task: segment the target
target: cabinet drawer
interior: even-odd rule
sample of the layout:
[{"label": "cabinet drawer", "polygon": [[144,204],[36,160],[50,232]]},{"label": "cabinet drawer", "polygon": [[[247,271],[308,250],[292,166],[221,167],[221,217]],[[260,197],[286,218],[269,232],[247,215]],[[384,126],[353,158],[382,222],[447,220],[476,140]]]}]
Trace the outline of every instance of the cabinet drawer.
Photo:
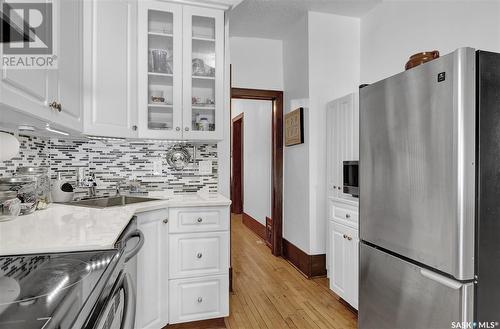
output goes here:
[{"label": "cabinet drawer", "polygon": [[333,215],[335,218],[350,222],[357,224],[358,224],[358,212],[354,211],[348,209],[335,206]]},{"label": "cabinet drawer", "polygon": [[169,211],[169,229],[171,233],[197,232],[210,231],[224,231],[229,229],[229,207],[198,207],[194,208],[171,208]]},{"label": "cabinet drawer", "polygon": [[170,266],[169,270],[170,278],[178,278],[227,273],[229,266],[229,232],[213,232],[211,233],[198,233],[170,235],[169,240],[169,248]]},{"label": "cabinet drawer", "polygon": [[214,318],[225,317],[229,315],[229,279],[227,274],[223,275],[191,279],[169,280],[169,319],[171,324],[199,320]]}]

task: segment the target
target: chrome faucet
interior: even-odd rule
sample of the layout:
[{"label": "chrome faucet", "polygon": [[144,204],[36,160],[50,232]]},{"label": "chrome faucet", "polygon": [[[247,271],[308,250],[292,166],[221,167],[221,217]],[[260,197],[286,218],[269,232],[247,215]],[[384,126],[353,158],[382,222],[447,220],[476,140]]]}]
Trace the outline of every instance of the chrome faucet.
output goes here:
[{"label": "chrome faucet", "polygon": [[77,186],[79,187],[83,187],[88,188],[88,196],[92,198],[96,196],[96,189],[97,185],[95,175],[95,173],[91,173],[87,175],[85,175],[85,167],[79,167],[77,171]]},{"label": "chrome faucet", "polygon": [[121,187],[122,183],[126,181],[128,179],[122,178],[121,178],[116,181],[116,191],[115,195],[118,196],[122,195],[121,194]]}]

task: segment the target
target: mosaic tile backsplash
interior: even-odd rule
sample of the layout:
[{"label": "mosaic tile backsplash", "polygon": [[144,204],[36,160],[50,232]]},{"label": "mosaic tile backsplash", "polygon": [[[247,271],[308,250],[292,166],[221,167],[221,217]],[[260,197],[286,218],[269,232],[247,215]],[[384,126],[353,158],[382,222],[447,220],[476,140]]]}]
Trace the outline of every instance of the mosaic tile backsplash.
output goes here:
[{"label": "mosaic tile backsplash", "polygon": [[[87,193],[87,188],[76,188],[76,173],[79,167],[84,167],[95,175],[97,183],[97,195],[114,195],[118,181],[134,179],[141,181],[141,189],[145,191],[166,190],[171,190],[175,193],[185,193],[202,191],[211,192],[217,192],[217,183],[218,179],[217,168],[217,144],[184,144],[192,157],[191,162],[187,167],[179,171],[169,167],[162,157],[173,144],[168,142],[116,141],[70,140],[28,136],[19,136],[21,146],[19,156],[8,161],[0,162],[0,176],[9,176],[16,172],[17,166],[41,166],[50,168],[51,179],[56,179],[58,173],[75,187],[76,197],[84,197]],[[212,161],[212,174],[198,174],[198,162],[206,160]],[[126,190],[128,184],[124,183],[121,188]]]}]

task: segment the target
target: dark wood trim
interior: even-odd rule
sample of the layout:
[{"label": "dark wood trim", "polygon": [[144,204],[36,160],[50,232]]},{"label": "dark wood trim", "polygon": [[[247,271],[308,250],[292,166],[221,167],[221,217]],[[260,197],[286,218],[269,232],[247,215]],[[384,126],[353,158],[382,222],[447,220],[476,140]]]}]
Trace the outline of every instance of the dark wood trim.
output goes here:
[{"label": "dark wood trim", "polygon": [[268,217],[266,217],[265,234],[266,236],[265,241],[267,246],[271,248],[272,248],[272,219]]},{"label": "dark wood trim", "polygon": [[272,129],[272,211],[271,216],[273,220],[273,226],[272,251],[273,255],[277,256],[281,256],[283,252],[283,237],[282,233],[283,223],[283,103],[283,91],[238,88],[231,88],[231,98],[246,99],[268,100],[273,102]]},{"label": "dark wood trim", "polygon": [[[244,113],[239,114],[239,115],[232,119],[231,128],[231,159],[232,163],[231,168],[233,168],[231,171],[231,198],[233,201],[231,204],[231,213],[241,214],[244,209],[244,146]],[[240,161],[240,176],[239,178],[241,187],[240,192],[240,203],[241,207],[236,209],[234,208],[238,205],[234,201],[234,197],[232,193],[236,192],[235,191],[235,184],[234,167],[235,163],[234,158],[234,152],[235,148],[234,141],[234,124],[241,119],[240,141],[241,141],[239,150],[241,158]]]},{"label": "dark wood trim", "polygon": [[343,304],[346,308],[357,316],[358,316],[358,310],[357,310],[346,301],[343,298],[339,297],[338,298],[339,302]]},{"label": "dark wood trim", "polygon": [[326,254],[314,255],[310,255],[306,253],[300,249],[296,246],[285,239],[283,239],[283,257],[304,275],[308,278],[320,277],[326,275]]},{"label": "dark wood trim", "polygon": [[184,323],[168,325],[163,328],[164,329],[220,329],[227,328],[225,324],[224,318],[214,318],[216,319],[211,319]]},{"label": "dark wood trim", "polygon": [[233,269],[231,265],[229,268],[229,292],[233,292]]},{"label": "dark wood trim", "polygon": [[264,240],[266,239],[265,225],[262,224],[251,216],[244,212],[243,211],[242,218],[242,223],[257,235]]}]

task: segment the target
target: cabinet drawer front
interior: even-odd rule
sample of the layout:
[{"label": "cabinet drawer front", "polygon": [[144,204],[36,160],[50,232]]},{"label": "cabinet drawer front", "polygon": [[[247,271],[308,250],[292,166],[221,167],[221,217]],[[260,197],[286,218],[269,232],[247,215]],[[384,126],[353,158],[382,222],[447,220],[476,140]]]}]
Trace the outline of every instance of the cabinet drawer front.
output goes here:
[{"label": "cabinet drawer front", "polygon": [[206,319],[224,317],[229,315],[229,279],[227,274],[223,275],[191,279],[170,280],[169,285],[169,319],[171,324]]},{"label": "cabinet drawer front", "polygon": [[346,235],[346,237],[350,237],[352,239],[359,239],[359,230],[353,228],[336,222],[331,222],[335,231],[342,233],[342,235]]},{"label": "cabinet drawer front", "polygon": [[336,206],[334,208],[334,212],[333,216],[336,218],[350,222],[357,224],[358,224],[358,212]]},{"label": "cabinet drawer front", "polygon": [[229,236],[228,232],[214,232],[212,233],[201,233],[187,234],[171,235],[169,239],[170,267],[169,273],[171,278],[178,278],[227,273],[229,265]]},{"label": "cabinet drawer front", "polygon": [[188,232],[217,231],[229,230],[229,207],[204,207],[202,208],[198,207],[196,208],[171,208],[169,212],[170,226],[169,228],[171,233]]}]

